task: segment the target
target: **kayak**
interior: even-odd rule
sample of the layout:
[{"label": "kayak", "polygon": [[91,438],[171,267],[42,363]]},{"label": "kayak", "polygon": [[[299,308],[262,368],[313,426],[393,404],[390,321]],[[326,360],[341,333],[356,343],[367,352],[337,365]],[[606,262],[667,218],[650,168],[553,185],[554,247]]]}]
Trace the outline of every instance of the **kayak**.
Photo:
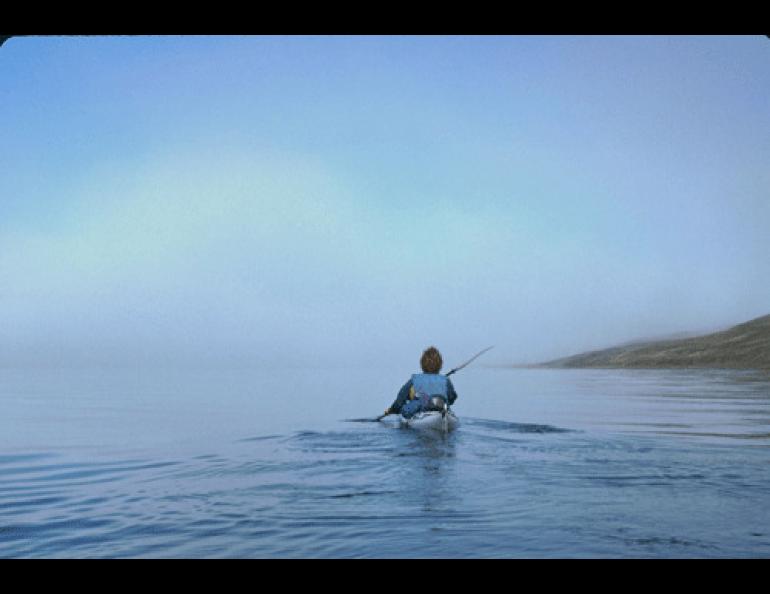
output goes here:
[{"label": "kayak", "polygon": [[402,425],[411,428],[423,430],[432,430],[447,433],[457,428],[459,421],[458,417],[450,410],[444,411],[428,411],[420,412],[409,418],[400,417]]}]

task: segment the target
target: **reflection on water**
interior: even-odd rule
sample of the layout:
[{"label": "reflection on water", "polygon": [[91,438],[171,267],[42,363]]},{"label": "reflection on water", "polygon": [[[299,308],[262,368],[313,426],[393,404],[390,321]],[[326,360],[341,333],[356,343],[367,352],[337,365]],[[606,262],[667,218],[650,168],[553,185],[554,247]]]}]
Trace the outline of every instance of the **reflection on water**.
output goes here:
[{"label": "reflection on water", "polygon": [[770,521],[765,511],[770,503],[770,380],[751,372],[478,370],[456,379],[461,427],[448,435],[404,429],[392,417],[381,423],[348,423],[344,418],[364,418],[381,404],[334,390],[336,378],[329,376],[320,383],[337,395],[330,407],[314,375],[294,378],[306,400],[291,399],[299,414],[272,399],[254,397],[254,386],[274,381],[247,374],[219,383],[216,376],[164,377],[155,382],[146,378],[58,376],[0,375],[4,412],[0,423],[0,557],[765,557],[770,555]]},{"label": "reflection on water", "polygon": [[640,419],[635,421],[606,420],[605,424],[636,431],[685,437],[712,438],[717,441],[730,440],[749,440],[761,445],[770,445],[770,382],[766,376],[755,372],[705,371],[701,372],[663,372],[664,381],[657,381],[651,371],[633,376],[631,388],[623,397],[628,401],[637,403]]}]

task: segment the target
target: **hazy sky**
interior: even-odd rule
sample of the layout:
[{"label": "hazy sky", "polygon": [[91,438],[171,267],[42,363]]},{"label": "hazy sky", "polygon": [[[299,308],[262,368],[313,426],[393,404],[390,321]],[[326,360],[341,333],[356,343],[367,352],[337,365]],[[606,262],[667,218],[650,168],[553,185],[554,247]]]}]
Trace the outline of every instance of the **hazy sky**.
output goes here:
[{"label": "hazy sky", "polygon": [[717,328],[770,313],[770,39],[762,37],[217,37],[13,38],[0,49],[0,365],[106,364],[327,365],[413,366],[422,348],[435,343],[449,366],[494,343],[486,362],[532,362],[646,336]]}]

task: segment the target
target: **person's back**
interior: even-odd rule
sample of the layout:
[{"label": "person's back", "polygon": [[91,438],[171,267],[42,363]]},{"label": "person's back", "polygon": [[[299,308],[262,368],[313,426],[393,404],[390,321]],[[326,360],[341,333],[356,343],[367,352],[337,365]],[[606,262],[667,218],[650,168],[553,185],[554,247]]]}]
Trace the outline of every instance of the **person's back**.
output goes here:
[{"label": "person's back", "polygon": [[440,398],[447,405],[451,405],[457,400],[457,394],[449,378],[439,373],[443,362],[439,351],[434,347],[430,347],[423,352],[420,362],[422,373],[412,375],[410,379],[402,387],[392,405],[386,410],[385,414],[400,414],[408,418],[423,410],[430,410],[437,407],[436,398]]}]

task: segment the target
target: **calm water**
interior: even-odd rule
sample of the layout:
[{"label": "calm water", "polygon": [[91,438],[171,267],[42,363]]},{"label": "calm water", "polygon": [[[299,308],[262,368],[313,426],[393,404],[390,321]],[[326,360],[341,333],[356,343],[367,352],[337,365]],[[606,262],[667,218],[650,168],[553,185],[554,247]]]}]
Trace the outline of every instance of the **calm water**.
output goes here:
[{"label": "calm water", "polygon": [[[455,376],[462,427],[445,439],[399,428],[395,423],[355,423],[344,419],[376,416],[390,403],[407,372],[304,371],[36,371],[0,370],[0,557],[770,557],[770,377],[752,372],[513,370],[469,368]],[[370,385],[370,393],[358,393],[349,386]]]}]

